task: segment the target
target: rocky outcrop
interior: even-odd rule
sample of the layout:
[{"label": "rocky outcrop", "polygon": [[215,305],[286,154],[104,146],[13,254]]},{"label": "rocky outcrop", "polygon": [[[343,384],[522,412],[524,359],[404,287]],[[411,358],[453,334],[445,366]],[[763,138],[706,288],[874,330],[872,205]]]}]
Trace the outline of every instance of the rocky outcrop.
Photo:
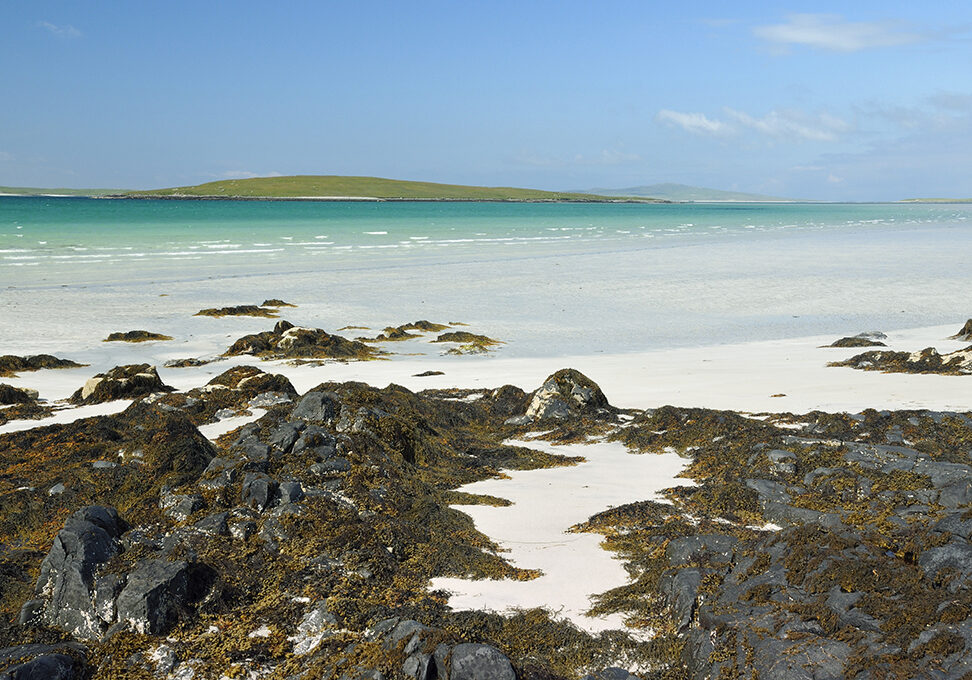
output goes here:
[{"label": "rocky outcrop", "polygon": [[148,364],[118,366],[102,374],[98,374],[90,379],[69,398],[71,402],[77,404],[96,404],[121,399],[135,399],[159,392],[170,392],[174,389],[162,382],[155,367]]},{"label": "rocky outcrop", "polygon": [[170,336],[144,330],[133,330],[125,332],[115,332],[110,334],[103,342],[122,342],[137,343],[151,341],[168,341],[174,339]]},{"label": "rocky outcrop", "polygon": [[[866,333],[853,336],[840,338],[825,347],[842,348],[866,347],[877,346],[885,346],[887,345],[876,338],[873,333]],[[879,334],[883,337],[883,334]]]},{"label": "rocky outcrop", "polygon": [[275,308],[283,305],[269,305],[265,304],[260,306],[252,305],[242,305],[217,308],[209,308],[198,311],[194,316],[224,317],[225,316],[243,316],[273,318],[278,316],[279,310]]},{"label": "rocky outcrop", "polygon": [[29,404],[36,402],[39,395],[37,391],[25,388],[18,388],[4,383],[0,383],[0,405]]},{"label": "rocky outcrop", "polygon": [[972,319],[969,319],[959,331],[958,333],[950,337],[950,339],[965,341],[972,341]]},{"label": "rocky outcrop", "polygon": [[211,379],[205,386],[178,393],[160,396],[157,401],[184,411],[197,425],[213,422],[222,418],[249,413],[251,408],[266,408],[291,401],[297,396],[297,391],[285,376],[278,374],[269,374],[254,366],[236,366]]},{"label": "rocky outcrop", "polygon": [[432,342],[437,343],[453,343],[456,345],[447,350],[446,354],[480,354],[489,352],[496,346],[504,343],[487,336],[464,331],[450,331],[452,332],[443,333],[436,337]]},{"label": "rocky outcrop", "polygon": [[609,416],[616,412],[596,383],[575,369],[561,369],[547,378],[539,389],[532,393],[529,404],[523,417],[515,418],[513,424],[519,424],[535,421],[562,421],[572,418],[585,416],[590,417],[600,417]]},{"label": "rocky outcrop", "polygon": [[27,356],[7,355],[0,356],[0,377],[11,377],[20,372],[27,372],[45,369],[78,368],[85,365],[70,360],[62,359],[45,354]]},{"label": "rocky outcrop", "polygon": [[245,336],[239,339],[225,352],[225,356],[249,354],[268,359],[300,358],[317,359],[374,359],[379,353],[367,344],[330,334],[321,329],[298,327],[286,321],[279,321],[271,331]]},{"label": "rocky outcrop", "polygon": [[932,346],[915,353],[876,350],[857,355],[845,361],[828,363],[828,366],[849,367],[857,369],[890,373],[928,373],[948,375],[964,375],[972,373],[972,346],[964,349],[942,355]]}]

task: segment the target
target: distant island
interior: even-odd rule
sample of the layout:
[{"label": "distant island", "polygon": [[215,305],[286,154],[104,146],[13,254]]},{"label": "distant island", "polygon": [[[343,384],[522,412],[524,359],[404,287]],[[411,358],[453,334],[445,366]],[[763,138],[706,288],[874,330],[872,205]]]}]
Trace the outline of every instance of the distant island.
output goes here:
[{"label": "distant island", "polygon": [[677,202],[717,202],[721,201],[732,202],[794,202],[802,199],[786,198],[759,194],[720,190],[674,183],[661,183],[657,184],[615,189],[597,188],[588,190],[590,193],[607,196],[646,197]]},{"label": "distant island", "polygon": [[458,185],[367,177],[324,175],[300,175],[216,181],[197,185],[145,191],[127,191],[107,196],[113,198],[174,199],[311,200],[366,200],[385,201],[392,200],[566,202],[617,202],[621,201],[656,202],[652,197],[607,196],[577,192],[559,192],[507,187],[489,187]]},{"label": "distant island", "polygon": [[905,199],[901,202],[914,203],[972,203],[972,198],[913,198],[909,199]]}]

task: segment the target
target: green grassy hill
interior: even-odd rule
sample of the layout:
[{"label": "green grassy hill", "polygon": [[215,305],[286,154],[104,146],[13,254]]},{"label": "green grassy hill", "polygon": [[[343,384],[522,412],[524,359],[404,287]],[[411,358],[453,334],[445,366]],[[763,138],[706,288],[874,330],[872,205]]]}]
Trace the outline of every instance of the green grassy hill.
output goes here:
[{"label": "green grassy hill", "polygon": [[177,197],[262,198],[349,197],[391,199],[499,200],[542,201],[602,201],[619,199],[591,194],[546,191],[506,187],[484,187],[397,180],[372,177],[302,175],[217,181],[198,185],[148,191],[126,192],[126,196],[143,197]]}]

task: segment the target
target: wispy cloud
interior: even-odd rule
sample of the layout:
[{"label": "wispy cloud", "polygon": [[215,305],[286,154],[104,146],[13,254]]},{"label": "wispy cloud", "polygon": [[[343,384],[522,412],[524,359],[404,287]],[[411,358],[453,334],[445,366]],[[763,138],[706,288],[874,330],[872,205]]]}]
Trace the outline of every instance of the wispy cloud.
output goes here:
[{"label": "wispy cloud", "polygon": [[698,112],[679,112],[666,109],[660,111],[656,116],[657,121],[678,127],[692,134],[728,137],[750,130],[774,139],[785,140],[835,141],[842,134],[850,130],[851,126],[842,119],[827,113],[813,115],[794,110],[771,111],[763,117],[756,117],[744,112],[726,107],[722,110],[728,120],[710,117]]},{"label": "wispy cloud", "polygon": [[772,111],[759,119],[743,112],[726,107],[723,111],[732,119],[741,125],[771,137],[783,139],[802,139],[814,141],[834,141],[843,133],[850,129],[850,125],[841,119],[827,113],[823,113],[812,116],[794,110]]},{"label": "wispy cloud", "polygon": [[692,112],[686,113],[663,109],[656,116],[656,121],[679,127],[686,131],[694,134],[713,135],[717,136],[733,134],[732,128],[724,122],[709,118],[702,113]]},{"label": "wispy cloud", "polygon": [[753,31],[756,36],[782,47],[801,45],[830,51],[851,52],[874,48],[899,46],[924,41],[929,37],[900,22],[887,21],[869,22],[854,22],[845,20],[842,16],[830,14],[790,14],[785,23],[755,27]]},{"label": "wispy cloud", "polygon": [[57,25],[47,21],[40,21],[37,25],[56,36],[66,38],[74,38],[81,37],[82,35],[81,31],[69,24]]},{"label": "wispy cloud", "polygon": [[12,161],[14,158],[13,154],[4,151],[0,151],[0,162]]}]

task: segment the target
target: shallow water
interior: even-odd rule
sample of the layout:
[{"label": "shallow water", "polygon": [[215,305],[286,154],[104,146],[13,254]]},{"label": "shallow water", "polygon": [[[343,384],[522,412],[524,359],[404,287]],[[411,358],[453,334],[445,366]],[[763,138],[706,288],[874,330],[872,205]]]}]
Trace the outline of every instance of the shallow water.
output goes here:
[{"label": "shallow water", "polygon": [[114,331],[148,327],[184,340],[206,337],[216,350],[217,335],[268,328],[267,320],[192,321],[191,314],[203,307],[259,302],[277,296],[301,306],[284,314],[289,320],[333,330],[350,323],[380,328],[422,318],[471,322],[477,330],[510,342],[499,351],[508,356],[614,352],[950,323],[970,313],[963,306],[971,278],[964,256],[972,250],[972,205],[705,204],[642,205],[630,204],[382,203],[139,201],[2,197],[0,203],[0,352],[50,351],[88,346]]}]

